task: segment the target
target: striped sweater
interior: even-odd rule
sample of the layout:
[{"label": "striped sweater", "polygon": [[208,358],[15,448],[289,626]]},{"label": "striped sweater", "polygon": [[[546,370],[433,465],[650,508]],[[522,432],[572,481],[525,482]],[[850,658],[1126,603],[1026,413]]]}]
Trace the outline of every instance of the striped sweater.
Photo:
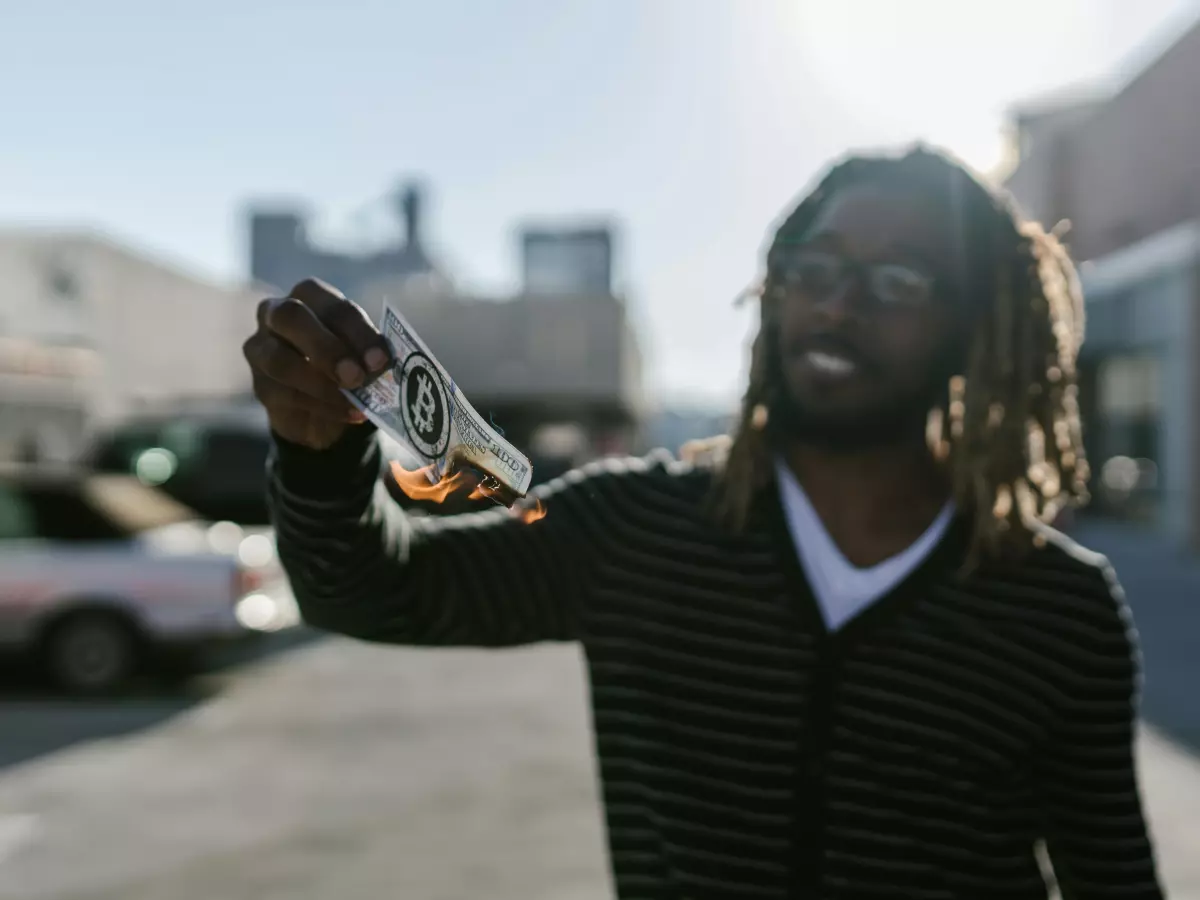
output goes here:
[{"label": "striped sweater", "polygon": [[953,577],[965,549],[965,528],[957,522],[927,560],[895,591],[835,633],[827,633],[796,556],[776,492],[764,491],[744,534],[722,532],[701,513],[712,472],[663,457],[594,463],[536,490],[549,516],[526,526],[504,509],[440,518],[406,517],[381,488],[379,450],[370,429],[361,427],[327,452],[312,452],[279,440],[271,462],[270,493],[280,555],[308,623],[366,640],[425,646],[506,647],[544,641],[578,641],[584,649],[591,681],[594,729],[615,884],[620,898],[1045,898],[1048,891],[1033,848],[1043,840],[1066,898],[1160,898],[1132,757],[1138,674],[1134,631],[1106,560],[1056,535],[1019,565],[984,567],[965,579]]}]

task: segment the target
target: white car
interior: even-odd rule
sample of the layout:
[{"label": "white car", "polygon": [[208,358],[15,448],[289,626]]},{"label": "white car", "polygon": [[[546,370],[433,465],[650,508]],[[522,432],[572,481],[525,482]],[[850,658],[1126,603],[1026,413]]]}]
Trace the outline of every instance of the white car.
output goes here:
[{"label": "white car", "polygon": [[273,537],[268,529],[248,531],[232,523],[206,523],[161,492],[127,476],[24,469],[0,469],[0,652],[32,654],[51,677],[67,690],[98,693],[118,687],[144,665],[160,659],[184,659],[208,647],[290,627],[300,622],[295,603],[275,554]]}]

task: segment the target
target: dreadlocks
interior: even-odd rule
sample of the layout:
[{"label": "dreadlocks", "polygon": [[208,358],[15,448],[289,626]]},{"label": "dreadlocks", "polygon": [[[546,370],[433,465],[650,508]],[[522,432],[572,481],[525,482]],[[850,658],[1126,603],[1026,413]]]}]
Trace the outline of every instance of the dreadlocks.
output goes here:
[{"label": "dreadlocks", "polygon": [[944,396],[930,413],[928,434],[931,450],[948,468],[955,502],[974,522],[969,562],[1031,546],[1038,523],[1051,521],[1064,507],[1085,502],[1088,471],[1081,436],[1075,365],[1083,334],[1083,299],[1073,264],[1056,235],[1020,218],[1007,198],[983,185],[959,163],[919,146],[898,157],[850,157],[832,169],[780,225],[768,251],[768,273],[759,291],[761,324],[752,348],[749,385],[714,488],[714,511],[722,522],[738,531],[744,526],[754,498],[771,477],[770,431],[764,426],[783,389],[770,358],[776,347],[778,296],[770,263],[783,241],[805,232],[829,199],[846,186],[867,181],[898,183],[931,196],[955,218],[960,246],[959,260],[968,298],[978,306],[964,374],[951,378]]}]

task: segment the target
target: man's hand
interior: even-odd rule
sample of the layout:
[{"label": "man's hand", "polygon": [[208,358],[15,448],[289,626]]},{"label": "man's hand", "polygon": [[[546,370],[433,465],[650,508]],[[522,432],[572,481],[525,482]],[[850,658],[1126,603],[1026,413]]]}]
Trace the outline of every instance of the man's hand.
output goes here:
[{"label": "man's hand", "polygon": [[334,288],[312,278],[295,286],[286,298],[262,300],[257,311],[258,330],[244,343],[243,352],[252,370],[254,393],[267,411],[272,429],[283,438],[319,451],[331,447],[350,425],[363,423],[364,417],[338,390],[357,388],[384,370],[391,360],[386,342],[364,311]]}]

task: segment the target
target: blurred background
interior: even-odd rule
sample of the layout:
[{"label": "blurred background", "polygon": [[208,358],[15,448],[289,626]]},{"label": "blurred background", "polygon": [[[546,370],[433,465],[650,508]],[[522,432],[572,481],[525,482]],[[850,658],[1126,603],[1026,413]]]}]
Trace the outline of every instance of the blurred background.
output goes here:
[{"label": "blurred background", "polygon": [[455,0],[451,2],[50,2],[0,3],[0,515],[0,898],[609,897],[578,656],[568,647],[495,654],[379,650],[304,632],[277,562],[262,496],[267,434],[240,352],[258,301],[313,275],[333,283],[376,315],[385,299],[400,307],[473,403],[533,458],[536,481],[600,455],[670,447],[727,430],[743,382],[755,314],[732,301],[756,279],[770,226],[833,156],[920,139],[942,145],[1012,191],[1025,213],[1049,226],[1066,218],[1089,306],[1081,385],[1095,499],[1065,526],[1117,563],[1142,635],[1146,672],[1141,766],[1172,897],[1200,896],[1200,655],[1200,136],[1200,4],[1194,0],[908,0]]}]

